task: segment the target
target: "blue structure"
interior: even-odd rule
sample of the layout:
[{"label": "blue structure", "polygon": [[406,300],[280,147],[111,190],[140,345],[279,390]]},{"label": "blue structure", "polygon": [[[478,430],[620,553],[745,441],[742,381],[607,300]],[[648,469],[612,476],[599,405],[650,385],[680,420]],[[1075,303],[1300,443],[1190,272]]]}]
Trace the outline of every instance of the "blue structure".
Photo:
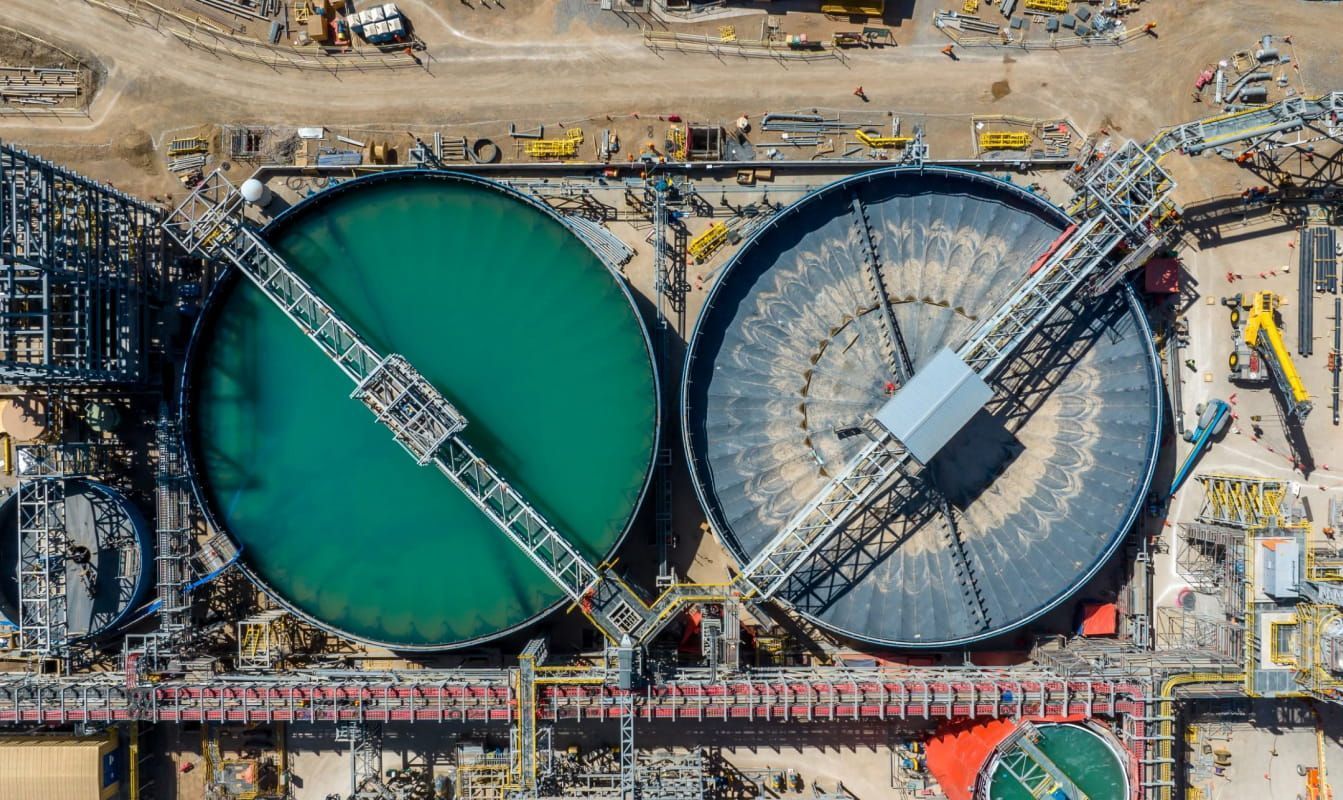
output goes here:
[{"label": "blue structure", "polygon": [[1199,411],[1200,417],[1196,427],[1185,434],[1185,440],[1193,443],[1193,448],[1179,469],[1166,497],[1173,496],[1192,473],[1192,469],[1214,436],[1220,433],[1225,427],[1229,419],[1230,407],[1225,401],[1214,399]]}]

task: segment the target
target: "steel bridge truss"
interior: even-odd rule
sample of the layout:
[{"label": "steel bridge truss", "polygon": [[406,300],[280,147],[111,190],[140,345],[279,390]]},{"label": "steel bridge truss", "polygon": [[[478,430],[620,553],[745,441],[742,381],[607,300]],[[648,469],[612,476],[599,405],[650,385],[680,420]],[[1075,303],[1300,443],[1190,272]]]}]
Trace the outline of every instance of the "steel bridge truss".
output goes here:
[{"label": "steel bridge truss", "polygon": [[146,378],[148,299],[152,280],[163,274],[163,247],[155,207],[26,152],[0,143],[0,382],[20,385],[137,382]]},{"label": "steel bridge truss", "polygon": [[356,385],[352,397],[361,401],[420,465],[433,464],[453,483],[556,584],[614,640],[633,633],[651,618],[650,610],[636,594],[618,580],[603,580],[595,567],[509,483],[459,437],[467,421],[437,389],[400,355],[381,356],[286,264],[242,218],[242,197],[223,175],[215,171],[169,217],[164,226],[176,241],[189,251],[224,259],[238,269],[293,321]]},{"label": "steel bridge truss", "polygon": [[[956,354],[987,382],[1068,297],[1086,283],[1103,283],[1130,263],[1126,258],[1116,268],[1109,264],[1110,254],[1124,241],[1136,243],[1135,250],[1148,249],[1145,243],[1158,236],[1153,217],[1166,206],[1175,182],[1140,145],[1130,142],[1082,176],[1073,212],[1081,220],[1026,275],[998,311],[974,329]],[[879,489],[907,499],[915,492],[915,478],[905,467],[914,460],[889,433],[882,431],[745,566],[740,579],[752,588],[759,599],[772,597],[805,562],[858,512],[865,508]],[[961,560],[968,593],[974,594],[971,565]],[[860,203],[855,199],[855,214],[865,219]]]},{"label": "steel bridge truss", "polygon": [[1291,97],[1269,106],[1251,108],[1166,129],[1153,140],[1153,146],[1163,152],[1177,150],[1195,156],[1212,149],[1248,141],[1250,149],[1273,149],[1283,146],[1296,146],[1299,142],[1279,143],[1280,135],[1310,128],[1318,132],[1321,137],[1335,139],[1343,136],[1343,92],[1334,92],[1313,98]]}]

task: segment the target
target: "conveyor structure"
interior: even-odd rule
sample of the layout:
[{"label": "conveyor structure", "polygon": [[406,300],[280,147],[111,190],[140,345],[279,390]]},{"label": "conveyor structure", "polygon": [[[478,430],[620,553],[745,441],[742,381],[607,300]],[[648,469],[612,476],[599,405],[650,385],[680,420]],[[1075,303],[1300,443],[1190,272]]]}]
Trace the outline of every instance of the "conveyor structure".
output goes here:
[{"label": "conveyor structure", "polygon": [[[472,450],[462,437],[468,421],[401,356],[378,354],[298,277],[242,218],[242,198],[218,171],[207,178],[164,223],[169,233],[188,251],[227,260],[267,294],[357,385],[353,395],[369,408],[419,464],[434,464],[509,538],[582,609],[613,644],[645,644],[687,604],[768,600],[881,488],[898,497],[919,491],[919,465],[889,431],[869,425],[874,437],[744,568],[732,584],[721,586],[671,585],[650,605],[606,566],[594,566],[500,474]],[[1313,99],[1294,98],[1273,106],[1169,128],[1143,146],[1130,141],[1075,175],[1076,194],[1071,210],[1077,225],[1021,277],[1020,283],[998,310],[981,322],[955,351],[955,356],[985,382],[1009,362],[1020,345],[1068,298],[1081,290],[1097,294],[1112,285],[1166,239],[1166,223],[1178,214],[1168,198],[1174,183],[1158,162],[1175,149],[1191,154],[1233,142],[1261,139],[1294,127],[1325,124],[1324,135],[1339,135],[1337,112],[1343,108],[1343,92]],[[861,226],[861,201],[853,209]],[[969,564],[962,578],[972,580]]]},{"label": "conveyor structure", "polygon": [[[364,673],[349,670],[236,677],[220,675],[198,680],[176,676],[136,653],[127,656],[124,671],[64,676],[38,676],[12,672],[0,677],[0,723],[151,722],[209,722],[252,723],[363,720],[382,722],[509,722],[516,719],[515,679],[508,669],[424,670]],[[1059,671],[1041,667],[996,668],[954,667],[919,670],[848,666],[753,669],[748,674],[711,681],[703,670],[681,671],[635,691],[635,718],[642,720],[748,720],[765,723],[968,718],[1016,718],[1075,714],[1088,716],[1135,713],[1152,690],[1147,678]],[[540,722],[617,720],[622,711],[618,698],[628,694],[607,683],[601,673],[583,669],[549,668],[557,671],[538,684],[535,711]]]},{"label": "conveyor structure", "polygon": [[193,539],[190,523],[190,492],[181,448],[177,422],[165,408],[161,412],[156,428],[158,459],[156,482],[157,513],[156,517],[157,537],[156,567],[157,571],[157,607],[163,631],[171,634],[186,630],[190,621],[188,582],[192,576],[188,559]]}]

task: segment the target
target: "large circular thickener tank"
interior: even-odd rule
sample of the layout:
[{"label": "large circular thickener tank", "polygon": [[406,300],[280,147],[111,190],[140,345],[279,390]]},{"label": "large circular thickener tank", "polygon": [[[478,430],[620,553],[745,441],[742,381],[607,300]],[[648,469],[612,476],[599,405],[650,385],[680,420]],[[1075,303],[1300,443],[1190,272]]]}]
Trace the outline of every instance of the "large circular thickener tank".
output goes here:
[{"label": "large circular thickener tank", "polygon": [[[1084,795],[1092,800],[1124,800],[1129,797],[1128,777],[1124,765],[1127,759],[1112,738],[1084,725],[1043,723],[1036,725],[1038,736],[1034,743],[1050,762],[1077,785]],[[1029,772],[1020,762],[1004,763],[1010,759],[1015,761],[1013,752],[1009,750],[1008,756],[996,755],[987,763],[987,800],[1034,800],[1034,793],[1013,772]]]},{"label": "large circular thickener tank", "polygon": [[[349,182],[309,198],[276,219],[264,234],[286,261],[381,353],[401,353],[453,403],[469,421],[463,437],[596,562],[623,539],[650,477],[658,425],[657,387],[647,335],[625,285],[553,212],[493,182],[447,173],[404,171]],[[294,612],[345,635],[401,649],[436,649],[475,643],[517,629],[558,604],[563,594],[435,468],[419,466],[351,394],[349,380],[253,285],[237,278],[215,289],[195,330],[184,394],[191,457],[204,506],[242,546],[241,563],[258,582]]]},{"label": "large circular thickener tank", "polygon": [[[979,321],[994,311],[1069,222],[1060,210],[1016,186],[970,171],[929,167],[880,170],[832,184],[787,208],[751,237],[726,268],[705,304],[689,347],[682,396],[686,446],[697,490],[723,543],[743,562],[750,559],[871,440],[861,427],[897,387],[883,338],[884,318],[864,265],[867,246],[852,199],[865,206],[884,285],[916,371],[944,347],[956,348]],[[1057,605],[1101,568],[1139,512],[1155,465],[1161,422],[1159,371],[1144,314],[1132,292],[1124,286],[1095,301],[1066,303],[994,380],[995,398],[929,462],[914,500],[901,504],[881,495],[798,571],[778,595],[804,615],[842,634],[885,646],[932,647],[973,642],[1026,623]]]},{"label": "large circular thickener tank", "polygon": [[[70,639],[91,639],[113,632],[141,602],[152,581],[150,529],[142,514],[122,493],[104,484],[84,478],[54,479],[46,479],[51,513],[62,521],[66,549],[56,554],[65,568],[65,627]],[[19,599],[19,549],[21,541],[18,530],[19,494],[11,495],[0,507],[0,612],[17,624]],[[44,492],[39,489],[30,496],[39,498]]]}]

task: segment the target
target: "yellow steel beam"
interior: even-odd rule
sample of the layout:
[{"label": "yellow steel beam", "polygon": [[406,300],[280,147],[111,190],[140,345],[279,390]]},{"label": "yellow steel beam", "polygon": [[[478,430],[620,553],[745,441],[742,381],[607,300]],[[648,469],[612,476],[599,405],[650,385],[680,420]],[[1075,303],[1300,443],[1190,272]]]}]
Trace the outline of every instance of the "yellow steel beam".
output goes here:
[{"label": "yellow steel beam", "polygon": [[979,134],[978,141],[980,150],[1020,150],[1028,148],[1033,136],[1027,132],[992,131]]},{"label": "yellow steel beam", "polygon": [[717,222],[701,233],[692,238],[687,245],[687,253],[699,264],[703,264],[719,249],[727,242],[729,229],[725,223]]},{"label": "yellow steel beam", "polygon": [[[1276,310],[1280,302],[1279,296],[1272,292],[1262,291],[1256,293],[1252,299],[1244,334],[1244,343],[1263,352],[1267,349],[1279,364],[1295,403],[1308,402],[1310,396],[1303,383],[1281,334],[1276,318]],[[1259,341],[1262,333],[1265,341]]]}]

